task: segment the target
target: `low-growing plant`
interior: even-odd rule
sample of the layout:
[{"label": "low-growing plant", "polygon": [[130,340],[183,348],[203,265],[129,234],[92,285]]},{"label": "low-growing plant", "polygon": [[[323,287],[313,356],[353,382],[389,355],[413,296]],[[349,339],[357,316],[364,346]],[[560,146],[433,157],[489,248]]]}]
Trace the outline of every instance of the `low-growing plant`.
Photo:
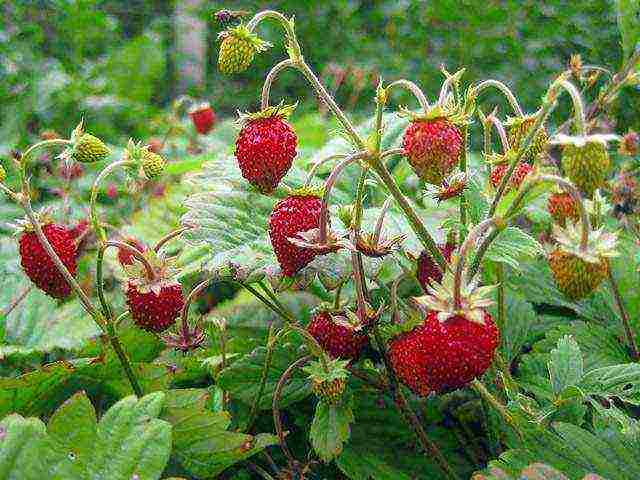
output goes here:
[{"label": "low-growing plant", "polygon": [[[536,111],[527,114],[506,84],[492,79],[464,87],[464,68],[452,74],[445,70],[438,98],[432,103],[415,83],[404,79],[377,83],[374,118],[362,126],[354,125],[307,64],[292,19],[269,9],[243,23],[242,12],[219,11],[214,18],[224,23],[218,64],[223,74],[240,74],[273,45],[259,38],[257,26],[270,19],[282,27],[287,58],[269,70],[260,95],[260,111],[241,113],[233,157],[219,150],[190,181],[195,187],[180,229],[168,232],[148,249],[134,238],[113,240],[97,209],[99,186],[117,168],[135,180],[160,177],[168,166],[158,149],[133,141],[95,179],[89,201],[90,227],[97,240],[95,298],[76,281],[78,235],[69,226],[53,222],[52,212],[33,212],[29,169],[37,150],[61,147],[66,169],[106,159],[111,150],[80,123],[68,139],[53,138],[37,143],[16,157],[20,184],[14,192],[0,175],[2,192],[26,213],[18,238],[21,265],[34,286],[58,300],[75,294],[105,340],[99,355],[55,362],[3,385],[14,397],[0,397],[11,413],[0,422],[0,473],[3,478],[54,478],[155,479],[165,474],[204,478],[348,478],[352,479],[431,478],[637,478],[640,472],[637,412],[640,364],[630,301],[618,284],[635,285],[636,273],[614,263],[622,251],[637,254],[638,229],[634,216],[638,191],[634,175],[639,137],[600,131],[600,121],[624,86],[639,84],[640,45],[588,104],[584,99],[603,71],[576,58],[552,80]],[[321,104],[333,115],[341,129],[310,163],[297,154],[305,148],[292,123],[296,104],[271,103],[270,87],[287,68],[300,72]],[[22,413],[46,414],[37,407],[39,397],[54,396],[69,372],[98,380],[108,375],[101,366],[117,362],[135,396],[123,396],[100,417],[84,391],[67,398],[44,423]],[[241,303],[243,319],[267,334],[251,340],[226,308],[215,309],[216,318],[197,319],[190,306],[213,283],[233,283],[260,304]],[[169,241],[180,240],[208,253],[200,269],[204,278],[184,297],[178,263],[164,252]],[[139,344],[122,340],[127,317],[141,330],[162,341],[173,368],[158,374],[149,367],[168,364],[163,360],[132,362]],[[104,279],[105,252],[117,248],[126,306],[110,300]],[[480,99],[488,88],[502,92],[514,112],[506,121]],[[207,135],[216,120],[210,105],[190,109],[196,131]],[[565,96],[572,102],[573,116],[554,129],[548,118]],[[394,91],[404,89],[416,99],[418,109],[401,106],[388,115]],[[469,147],[476,117],[483,134],[483,154],[472,154]],[[178,101],[166,137],[176,134]],[[257,325],[266,309],[272,315],[269,325]]]}]

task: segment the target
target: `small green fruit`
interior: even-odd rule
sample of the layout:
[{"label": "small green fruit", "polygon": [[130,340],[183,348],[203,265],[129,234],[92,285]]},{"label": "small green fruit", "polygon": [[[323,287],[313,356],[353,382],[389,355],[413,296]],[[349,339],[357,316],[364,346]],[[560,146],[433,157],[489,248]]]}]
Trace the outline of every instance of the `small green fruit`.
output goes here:
[{"label": "small green fruit", "polygon": [[166,163],[162,156],[149,150],[145,150],[143,154],[142,161],[142,165],[143,171],[145,175],[148,179],[152,179],[158,177],[163,173]]},{"label": "small green fruit", "polygon": [[91,163],[104,160],[110,153],[110,149],[98,138],[85,132],[76,142],[72,154],[72,158],[77,161],[83,163]]}]

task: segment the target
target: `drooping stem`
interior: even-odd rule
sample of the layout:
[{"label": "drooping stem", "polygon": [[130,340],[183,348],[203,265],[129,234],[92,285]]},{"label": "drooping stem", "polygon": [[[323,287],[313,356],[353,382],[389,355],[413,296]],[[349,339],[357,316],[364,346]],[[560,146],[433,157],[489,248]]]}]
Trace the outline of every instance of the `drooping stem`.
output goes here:
[{"label": "drooping stem", "polygon": [[263,110],[269,107],[270,93],[271,87],[273,83],[279,74],[281,72],[287,68],[295,67],[295,63],[290,59],[286,59],[275,65],[269,72],[266,77],[262,88],[261,99],[261,109]]},{"label": "drooping stem", "polygon": [[[366,293],[364,281],[364,276],[362,266],[357,252],[351,252],[352,274],[356,292],[357,316],[364,325],[367,313],[366,300]],[[352,232],[352,242],[356,242],[355,233]]]},{"label": "drooping stem", "polygon": [[473,88],[473,91],[476,96],[480,94],[484,90],[490,87],[496,88],[502,92],[514,111],[516,115],[520,117],[524,117],[524,113],[521,108],[515,96],[511,90],[503,83],[499,81],[491,79],[483,81]]},{"label": "drooping stem", "polygon": [[190,307],[193,302],[210,284],[215,278],[211,277],[202,281],[197,285],[193,288],[186,298],[181,313],[181,331],[182,337],[186,339],[190,336],[188,325],[188,319]]},{"label": "drooping stem", "polygon": [[486,117],[487,122],[491,124],[495,129],[498,133],[500,138],[503,151],[503,153],[507,153],[510,148],[507,134],[503,124],[493,113]]},{"label": "drooping stem", "polygon": [[277,20],[278,22],[285,31],[287,44],[288,49],[291,59],[295,61],[302,61],[301,49],[296,37],[293,25],[293,22],[288,19],[282,14],[276,11],[270,10],[267,10],[257,13],[247,24],[248,31],[254,31],[258,24],[262,21],[269,18]]},{"label": "drooping stem", "polygon": [[506,312],[505,297],[504,274],[504,268],[502,263],[496,263],[497,297],[497,321],[496,323],[499,331],[502,332],[504,328],[505,324]]},{"label": "drooping stem", "polygon": [[472,245],[476,243],[477,239],[490,227],[496,227],[496,221],[493,217],[482,222],[470,231],[460,248],[458,253],[454,276],[454,309],[458,310],[462,307],[461,298],[462,276],[467,255]]},{"label": "drooping stem", "polygon": [[385,201],[378,217],[373,235],[372,242],[373,246],[377,246],[381,237],[382,228],[386,214],[393,200],[392,197],[388,197]]},{"label": "drooping stem", "polygon": [[402,392],[394,370],[388,355],[388,353],[377,326],[373,326],[373,332],[377,347],[382,357],[389,382],[389,387],[396,406],[403,417],[413,430],[425,454],[434,459],[447,478],[455,480],[459,478],[436,444],[429,439],[419,419],[411,408]]},{"label": "drooping stem", "polygon": [[110,240],[105,242],[101,247],[101,249],[105,249],[109,247],[114,247],[125,250],[133,256],[137,260],[142,263],[148,276],[149,280],[155,279],[156,275],[153,267],[146,258],[142,252],[141,252],[134,246],[124,242],[114,240]]},{"label": "drooping stem", "polygon": [[274,392],[272,405],[273,417],[276,433],[279,439],[279,443],[282,450],[287,459],[290,466],[296,466],[297,462],[289,449],[286,441],[278,404],[283,389],[291,376],[295,370],[304,366],[311,358],[311,356],[305,356],[292,363],[285,371],[280,378],[277,384]]},{"label": "drooping stem", "polygon": [[324,188],[323,199],[320,214],[320,222],[319,227],[320,231],[319,236],[319,241],[321,245],[326,244],[329,221],[329,200],[332,188],[333,188],[339,176],[345,168],[356,161],[366,157],[366,152],[357,152],[357,153],[350,155],[340,162],[332,171],[325,183]]},{"label": "drooping stem", "polygon": [[304,186],[309,187],[319,167],[325,164],[335,160],[346,158],[348,156],[345,154],[334,154],[320,160],[314,163],[309,170]]},{"label": "drooping stem", "polygon": [[271,323],[269,329],[264,363],[261,375],[260,383],[251,407],[247,422],[246,432],[250,432],[258,415],[260,401],[264,393],[269,371],[271,366],[274,349],[279,339],[288,333],[289,329],[286,327],[282,329],[276,334],[275,331],[276,328],[274,323]]},{"label": "drooping stem", "polygon": [[382,161],[378,159],[370,161],[373,169],[374,169],[390,193],[394,198],[404,213],[412,228],[426,249],[427,249],[442,271],[448,270],[448,264],[433,239],[409,202],[399,188],[394,179]]},{"label": "drooping stem", "polygon": [[29,285],[21,291],[11,302],[11,303],[4,308],[0,314],[0,316],[4,318],[12,312],[27,296],[32,289],[34,285]]},{"label": "drooping stem", "polygon": [[193,226],[184,226],[173,231],[169,233],[160,239],[152,249],[157,253],[166,243],[179,236],[183,233],[194,228]]},{"label": "drooping stem", "polygon": [[578,135],[582,136],[586,136],[587,133],[586,120],[583,101],[579,92],[575,86],[569,80],[562,80],[557,83],[568,92],[572,99],[574,111],[574,122]]},{"label": "drooping stem", "polygon": [[401,88],[406,90],[410,92],[418,101],[424,113],[427,113],[431,107],[425,95],[419,87],[413,82],[404,79],[400,79],[391,83],[386,87],[386,91],[389,92],[394,88]]},{"label": "drooping stem", "polygon": [[629,317],[616,280],[611,267],[610,261],[606,258],[608,280],[621,317],[625,333],[632,358],[636,361],[640,360],[640,355],[633,331],[631,326]]},{"label": "drooping stem", "polygon": [[97,199],[99,184],[106,178],[116,169],[120,167],[130,166],[135,164],[135,162],[128,160],[120,160],[110,164],[102,170],[95,180],[91,191],[90,202],[90,215],[93,229],[100,242],[106,241],[107,237],[106,233],[100,223],[97,211]]},{"label": "drooping stem", "polygon": [[513,157],[498,187],[494,198],[488,213],[488,217],[493,216],[502,197],[511,181],[511,178],[516,168],[532,143],[538,132],[545,122],[557,103],[558,85],[564,78],[561,77],[553,83],[549,89],[543,100],[542,106],[535,116],[535,121],[523,139],[519,148]]}]

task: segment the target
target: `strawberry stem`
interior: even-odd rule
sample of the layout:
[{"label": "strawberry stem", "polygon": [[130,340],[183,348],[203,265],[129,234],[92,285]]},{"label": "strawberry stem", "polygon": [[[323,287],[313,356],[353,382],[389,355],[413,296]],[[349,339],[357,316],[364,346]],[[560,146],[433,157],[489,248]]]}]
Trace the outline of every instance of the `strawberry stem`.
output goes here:
[{"label": "strawberry stem", "polygon": [[584,104],[579,92],[573,83],[567,80],[559,80],[558,85],[567,91],[571,97],[573,103],[574,113],[574,123],[577,134],[583,137],[587,135],[586,119],[584,109]]},{"label": "strawberry stem", "polygon": [[365,158],[367,152],[357,152],[357,153],[350,155],[340,162],[332,171],[325,183],[321,209],[320,213],[319,238],[320,245],[325,245],[327,242],[327,236],[329,225],[329,200],[332,188],[333,188],[341,172],[348,166],[358,160]]},{"label": "strawberry stem", "polygon": [[506,131],[503,124],[496,115],[493,113],[486,117],[487,123],[493,126],[498,133],[500,138],[503,151],[504,155],[508,152],[510,148]]},{"label": "strawberry stem", "polygon": [[310,169],[305,180],[304,187],[309,187],[311,184],[319,167],[331,161],[345,158],[348,156],[345,154],[336,154],[329,156],[318,161],[313,164]]},{"label": "strawberry stem", "polygon": [[488,79],[483,81],[474,87],[472,87],[473,95],[477,96],[484,90],[490,87],[494,87],[501,91],[511,106],[515,114],[519,117],[524,117],[524,113],[517,99],[513,93],[506,84],[497,80],[492,79]]},{"label": "strawberry stem", "polygon": [[620,314],[631,355],[634,361],[638,361],[640,359],[640,355],[633,331],[630,324],[630,320],[616,280],[611,268],[611,264],[609,259],[605,259],[607,266],[607,273],[610,286]]},{"label": "strawberry stem", "polygon": [[378,218],[376,224],[372,240],[372,244],[374,248],[378,246],[381,235],[383,225],[386,214],[390,206],[392,201],[392,197],[388,197],[385,201],[382,207]]},{"label": "strawberry stem", "polygon": [[415,233],[439,266],[443,272],[449,268],[446,260],[438,248],[436,243],[429,233],[421,220],[396,183],[394,179],[382,161],[382,157],[386,156],[384,153],[377,158],[370,158],[370,163],[372,167],[376,172],[390,193],[394,198],[400,207]]},{"label": "strawberry stem", "polygon": [[177,237],[181,235],[181,234],[194,228],[193,226],[189,225],[177,229],[169,233],[160,239],[153,248],[156,253],[167,243]]},{"label": "strawberry stem", "polygon": [[100,248],[100,250],[105,250],[109,247],[114,247],[125,250],[132,254],[135,259],[142,263],[145,269],[149,281],[152,281],[156,279],[156,274],[154,269],[142,252],[141,252],[134,246],[128,243],[114,240],[111,240],[104,242]]},{"label": "strawberry stem", "polygon": [[476,243],[477,239],[490,227],[497,227],[496,220],[494,217],[483,221],[470,231],[460,248],[457,257],[454,276],[454,309],[459,310],[462,308],[461,293],[463,277],[462,276],[467,255],[471,246]]},{"label": "strawberry stem", "polygon": [[413,82],[404,79],[400,79],[389,84],[385,89],[388,95],[392,88],[401,88],[406,90],[413,94],[413,95],[418,101],[422,109],[425,114],[431,109],[431,107],[425,95],[419,87]]},{"label": "strawberry stem", "polygon": [[289,59],[286,59],[275,65],[268,73],[266,77],[262,88],[261,99],[261,109],[263,110],[269,107],[270,93],[271,87],[273,83],[281,71],[285,70],[287,68],[295,68],[295,64],[293,60]]}]

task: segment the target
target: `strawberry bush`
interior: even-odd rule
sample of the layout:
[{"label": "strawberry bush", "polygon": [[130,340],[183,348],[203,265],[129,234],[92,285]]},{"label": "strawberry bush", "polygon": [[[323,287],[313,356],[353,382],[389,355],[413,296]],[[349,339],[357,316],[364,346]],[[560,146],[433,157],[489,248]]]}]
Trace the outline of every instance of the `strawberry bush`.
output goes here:
[{"label": "strawberry bush", "polygon": [[[378,80],[373,118],[355,123],[340,107],[308,64],[292,17],[268,9],[246,19],[245,12],[222,10],[213,15],[220,26],[218,68],[225,75],[241,75],[278,47],[259,36],[264,21],[278,26],[286,56],[265,73],[258,111],[240,113],[237,121],[218,118],[211,105],[180,96],[166,115],[163,137],[108,146],[82,120],[66,139],[50,131],[0,169],[3,215],[14,220],[0,240],[2,317],[0,339],[0,478],[13,479],[410,479],[634,479],[640,477],[640,370],[638,344],[638,134],[615,131],[609,119],[621,91],[640,85],[640,45],[637,24],[627,21],[634,2],[619,4],[625,61],[615,73],[576,57],[551,79],[539,103],[525,110],[507,84],[493,79],[467,83],[463,67],[452,73],[443,68],[439,94],[432,100],[410,79]],[[288,69],[299,73],[330,118],[297,113],[295,101],[271,99],[271,87]],[[489,89],[503,95],[511,110],[506,115],[487,100]],[[411,96],[411,106],[394,103],[400,89]]]}]

